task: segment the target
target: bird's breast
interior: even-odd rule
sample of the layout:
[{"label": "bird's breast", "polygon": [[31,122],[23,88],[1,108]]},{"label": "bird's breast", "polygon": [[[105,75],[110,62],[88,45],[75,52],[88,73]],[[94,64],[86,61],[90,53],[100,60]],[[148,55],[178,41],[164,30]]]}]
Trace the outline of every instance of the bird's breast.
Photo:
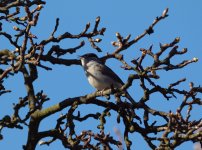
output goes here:
[{"label": "bird's breast", "polygon": [[87,77],[89,82],[92,86],[98,90],[108,89],[109,88],[113,85],[116,88],[118,88],[122,85],[117,85],[117,83],[110,77],[103,74],[100,69],[99,64],[95,64],[95,63],[92,65],[88,66],[88,67],[85,72],[86,72]]}]

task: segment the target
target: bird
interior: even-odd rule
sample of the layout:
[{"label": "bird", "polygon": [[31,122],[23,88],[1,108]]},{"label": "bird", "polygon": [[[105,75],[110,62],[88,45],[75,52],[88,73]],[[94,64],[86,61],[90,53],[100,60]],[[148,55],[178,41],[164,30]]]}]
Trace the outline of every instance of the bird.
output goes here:
[{"label": "bird", "polygon": [[[121,88],[124,84],[124,83],[116,73],[101,61],[101,60],[96,54],[92,53],[88,53],[81,56],[80,57],[81,64],[84,70],[89,83],[92,86],[97,90],[99,91],[103,91],[112,87],[115,88]],[[124,91],[125,96],[134,106],[136,103],[134,100],[127,91]]]}]

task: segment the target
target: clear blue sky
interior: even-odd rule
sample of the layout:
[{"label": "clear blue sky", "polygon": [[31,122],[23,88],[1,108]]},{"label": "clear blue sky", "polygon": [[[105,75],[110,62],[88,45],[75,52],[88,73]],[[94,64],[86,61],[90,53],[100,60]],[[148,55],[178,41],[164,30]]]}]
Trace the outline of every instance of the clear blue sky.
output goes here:
[{"label": "clear blue sky", "polygon": [[[166,43],[170,42],[176,37],[180,37],[181,41],[179,45],[180,49],[185,47],[189,50],[187,54],[182,56],[176,57],[173,61],[177,63],[185,59],[191,59],[195,57],[199,58],[199,62],[191,65],[179,71],[174,71],[170,74],[162,73],[163,77],[160,79],[159,84],[166,86],[170,83],[185,77],[187,78],[187,82],[180,87],[188,89],[188,84],[191,80],[197,85],[202,84],[202,73],[201,69],[202,63],[202,55],[201,51],[202,37],[202,0],[186,1],[157,0],[153,1],[147,0],[136,1],[132,0],[123,1],[119,0],[115,1],[103,0],[104,1],[86,0],[88,1],[77,0],[71,1],[62,0],[58,1],[48,1],[41,13],[38,25],[31,31],[38,36],[38,41],[49,37],[55,24],[55,18],[60,17],[60,25],[56,36],[67,31],[73,34],[81,32],[87,22],[91,22],[92,26],[97,16],[101,17],[101,27],[107,27],[103,40],[99,45],[104,51],[97,55],[102,56],[109,52],[113,52],[114,49],[111,45],[111,41],[116,40],[115,33],[118,32],[125,36],[131,33],[133,38],[140,34],[152,23],[156,16],[159,16],[165,8],[169,7],[169,17],[155,26],[153,35],[147,36],[135,45],[128,49],[126,54],[130,59],[130,56],[135,56],[139,54],[139,48],[147,48],[153,43],[157,51],[159,43]],[[53,71],[49,72],[40,69],[39,78],[35,83],[36,92],[43,90],[52,99],[44,106],[47,107],[53,105],[66,98],[90,93],[94,90],[88,83],[81,67],[77,66],[66,67],[62,66],[55,66]],[[13,92],[0,97],[0,117],[12,112],[12,104],[17,101],[16,97],[24,97],[26,93],[23,85],[21,73],[15,77],[10,79],[5,82],[6,88],[12,90]],[[18,130],[16,131],[7,129],[3,130],[4,140],[0,142],[1,149],[9,149],[22,150],[21,145],[26,143],[26,132]],[[153,107],[162,110],[174,110],[177,106],[176,100],[170,103],[166,104],[159,103],[158,97],[152,101]],[[125,81],[129,72],[124,72],[120,67],[121,63],[111,60],[106,63]],[[138,134],[133,135],[134,145],[137,150],[148,149],[143,140]],[[60,114],[56,114],[52,118],[43,122],[40,130],[46,129],[55,125],[55,120]],[[73,47],[79,44],[81,40],[65,40],[59,44],[63,48]],[[110,117],[110,122],[107,126],[107,130],[113,134],[113,127],[115,126],[121,129],[122,126],[116,124],[116,118]],[[98,122],[95,124],[90,120],[92,127],[85,124],[77,128],[79,131],[96,128]],[[82,54],[89,52],[97,52],[87,44],[77,53]],[[59,141],[50,145],[50,150],[64,149]],[[193,144],[189,142],[180,146],[177,150],[193,149]],[[0,38],[0,49],[6,48],[12,48],[5,40]],[[95,112],[98,108],[82,107],[82,115],[86,112]],[[201,118],[202,108],[197,108],[194,112],[195,118]],[[46,150],[48,146],[37,146],[37,150]],[[66,58],[75,57],[76,59],[77,55],[66,56]],[[137,93],[131,94],[138,97]],[[64,109],[61,113],[66,113]],[[46,51],[52,44],[45,49]],[[129,92],[133,90],[131,88]]]}]

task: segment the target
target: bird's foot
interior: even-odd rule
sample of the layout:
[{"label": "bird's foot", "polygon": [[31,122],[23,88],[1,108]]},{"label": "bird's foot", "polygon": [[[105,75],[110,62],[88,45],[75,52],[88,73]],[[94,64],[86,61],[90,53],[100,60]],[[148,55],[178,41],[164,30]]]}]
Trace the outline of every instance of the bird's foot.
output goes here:
[{"label": "bird's foot", "polygon": [[103,92],[106,90],[104,88],[103,90],[99,91],[101,90],[97,90],[98,93],[102,96],[104,96]]},{"label": "bird's foot", "polygon": [[104,89],[100,91],[98,89],[97,91],[100,95],[106,97],[109,101],[110,97],[109,95],[104,95],[103,92],[107,89]]}]

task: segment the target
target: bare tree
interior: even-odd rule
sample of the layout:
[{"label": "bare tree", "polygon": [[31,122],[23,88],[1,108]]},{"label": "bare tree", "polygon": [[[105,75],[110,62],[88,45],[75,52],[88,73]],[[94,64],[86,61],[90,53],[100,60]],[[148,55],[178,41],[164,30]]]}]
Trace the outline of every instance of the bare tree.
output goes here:
[{"label": "bare tree", "polygon": [[[13,114],[9,114],[0,119],[0,130],[13,129],[21,129],[28,128],[27,141],[23,148],[25,150],[34,150],[37,144],[44,145],[49,145],[56,140],[60,140],[63,146],[70,149],[112,149],[114,145],[121,149],[125,145],[128,150],[131,149],[132,142],[128,136],[138,132],[144,139],[151,149],[174,149],[178,146],[187,141],[198,142],[201,144],[202,136],[202,131],[198,129],[202,127],[201,117],[199,120],[191,120],[192,108],[196,105],[201,106],[202,102],[200,96],[202,89],[201,87],[197,87],[192,83],[189,84],[189,90],[180,89],[176,86],[187,80],[185,78],[172,83],[167,87],[159,86],[156,81],[161,77],[157,73],[162,70],[169,71],[182,68],[190,64],[198,61],[198,59],[184,60],[180,63],[176,64],[172,63],[171,58],[176,56],[185,54],[187,49],[178,50],[178,44],[181,40],[178,37],[169,43],[161,44],[159,50],[155,52],[152,47],[140,49],[142,55],[136,56],[131,61],[133,65],[128,64],[128,59],[124,59],[124,52],[130,47],[146,36],[152,34],[157,23],[168,17],[168,9],[165,9],[161,15],[155,18],[153,22],[143,33],[132,39],[130,35],[122,37],[120,33],[116,33],[117,40],[111,43],[115,50],[102,57],[103,63],[110,59],[115,59],[123,64],[123,69],[134,71],[128,78],[127,82],[119,89],[114,89],[113,87],[102,92],[96,92],[81,96],[65,99],[50,107],[44,109],[43,104],[49,102],[49,98],[43,91],[36,93],[35,88],[33,84],[41,73],[37,71],[39,67],[48,70],[52,70],[51,65],[46,65],[46,61],[54,65],[60,65],[66,67],[72,67],[72,65],[81,65],[80,59],[64,59],[63,56],[75,53],[86,44],[84,41],[74,48],[61,48],[60,45],[54,45],[49,49],[46,47],[51,43],[59,43],[66,39],[86,39],[97,52],[102,52],[101,48],[96,44],[102,41],[98,36],[104,36],[105,28],[99,28],[100,17],[96,18],[94,25],[90,28],[91,24],[87,23],[84,29],[77,35],[66,32],[58,36],[54,36],[59,26],[59,17],[56,21],[55,26],[48,39],[36,42],[37,35],[32,34],[32,28],[36,26],[45,1],[39,0],[2,0],[0,4],[0,36],[8,40],[15,50],[5,49],[0,50],[0,96],[4,94],[9,94],[10,91],[5,88],[4,81],[9,79],[19,73],[23,76],[27,94],[16,102],[13,108]],[[183,99],[179,99],[181,102],[176,112],[167,112],[154,109],[147,104],[151,96],[156,93],[162,96],[168,101],[173,98],[178,98],[183,95]],[[116,111],[117,123],[123,122],[124,126],[124,138],[119,140],[109,134],[106,134],[105,130],[106,118],[109,117],[111,111]],[[139,87],[143,92],[143,96],[133,104],[124,100],[120,93],[132,86],[135,79],[139,81]],[[68,109],[67,113],[60,116],[55,123],[55,128],[47,129],[43,131],[39,131],[41,121],[64,109]],[[84,122],[90,118],[94,119],[96,122],[100,122],[98,126],[99,133],[89,130],[84,130],[79,134],[76,132],[77,122]],[[78,106],[84,104],[90,104],[98,108],[103,107],[104,111],[99,110],[95,113],[91,113],[81,116]],[[17,34],[13,35],[3,28],[9,21],[16,25],[13,28]],[[162,118],[162,123],[157,120],[150,124],[151,118],[156,116]],[[149,56],[154,61],[148,66],[143,65]],[[20,112],[25,106],[29,111],[23,115]],[[110,95],[115,95],[116,101],[110,101]],[[135,112],[140,109],[144,112],[141,116]],[[107,100],[99,100],[100,96],[105,96]],[[183,114],[183,109],[187,109],[187,114]],[[42,140],[47,137],[51,138],[48,141]],[[0,137],[3,141],[3,136],[1,132]],[[116,135],[121,136],[118,130]]]}]

